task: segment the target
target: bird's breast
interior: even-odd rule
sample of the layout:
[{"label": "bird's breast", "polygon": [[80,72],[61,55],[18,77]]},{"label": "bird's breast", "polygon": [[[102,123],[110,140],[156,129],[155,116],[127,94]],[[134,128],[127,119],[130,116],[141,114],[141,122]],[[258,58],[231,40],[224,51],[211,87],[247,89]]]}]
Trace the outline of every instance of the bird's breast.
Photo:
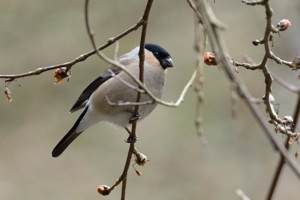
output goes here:
[{"label": "bird's breast", "polygon": [[[93,112],[97,115],[104,121],[110,122],[119,126],[129,126],[129,119],[133,112],[135,108],[134,104],[136,101],[138,90],[137,92],[138,85],[129,75],[122,71],[117,76],[110,79],[105,82],[97,88],[90,98],[88,104],[93,107]],[[161,98],[163,93],[163,89],[165,82],[165,74],[164,70],[157,67],[151,67],[145,63],[144,78],[144,83],[146,86],[157,98]],[[153,102],[150,102],[154,100],[147,94],[142,94],[140,102],[146,104],[140,106],[140,119],[144,118],[151,113],[157,104]],[[139,68],[128,68],[135,76],[139,77]]]}]

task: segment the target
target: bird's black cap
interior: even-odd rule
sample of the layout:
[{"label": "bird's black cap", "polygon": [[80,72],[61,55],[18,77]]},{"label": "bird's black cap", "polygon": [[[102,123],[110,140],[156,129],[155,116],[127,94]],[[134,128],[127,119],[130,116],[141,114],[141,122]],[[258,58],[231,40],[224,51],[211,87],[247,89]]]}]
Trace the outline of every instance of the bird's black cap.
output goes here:
[{"label": "bird's black cap", "polygon": [[153,54],[158,60],[163,68],[165,69],[169,67],[173,67],[173,62],[169,53],[164,48],[160,46],[155,44],[148,43],[146,44],[145,45],[145,49],[152,52]]}]

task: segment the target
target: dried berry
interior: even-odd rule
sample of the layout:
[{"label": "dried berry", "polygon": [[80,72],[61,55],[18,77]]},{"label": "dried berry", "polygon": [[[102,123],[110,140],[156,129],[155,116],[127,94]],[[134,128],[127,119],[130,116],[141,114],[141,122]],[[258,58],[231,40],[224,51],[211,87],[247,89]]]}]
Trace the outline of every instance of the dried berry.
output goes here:
[{"label": "dried berry", "polygon": [[215,57],[214,53],[210,52],[206,52],[204,55],[204,63],[208,65],[217,65],[216,57]]},{"label": "dried berry", "polygon": [[56,80],[56,84],[59,84],[57,85],[61,84],[62,80],[67,77],[68,79],[68,81],[71,76],[71,71],[66,67],[62,67],[57,69],[54,72],[54,77]]}]

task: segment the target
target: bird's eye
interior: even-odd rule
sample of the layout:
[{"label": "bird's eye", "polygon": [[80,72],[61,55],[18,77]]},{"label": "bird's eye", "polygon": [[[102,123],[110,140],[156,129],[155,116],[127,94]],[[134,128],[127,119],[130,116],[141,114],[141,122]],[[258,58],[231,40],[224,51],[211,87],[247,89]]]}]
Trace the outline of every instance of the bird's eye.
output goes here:
[{"label": "bird's eye", "polygon": [[160,54],[158,52],[154,52],[154,55],[157,56]]}]

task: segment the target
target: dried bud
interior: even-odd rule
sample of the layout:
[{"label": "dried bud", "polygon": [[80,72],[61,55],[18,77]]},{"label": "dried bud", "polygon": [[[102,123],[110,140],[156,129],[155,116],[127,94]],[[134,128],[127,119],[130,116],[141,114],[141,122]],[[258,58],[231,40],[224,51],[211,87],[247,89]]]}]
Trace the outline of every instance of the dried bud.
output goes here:
[{"label": "dried bud", "polygon": [[256,46],[261,42],[259,40],[255,40],[251,42],[253,43],[252,44]]},{"label": "dried bud", "polygon": [[291,22],[287,19],[283,19],[279,21],[277,25],[277,29],[280,31],[284,31],[290,27],[291,26]]},{"label": "dried bud", "polygon": [[217,63],[214,53],[210,52],[206,52],[204,55],[204,63],[208,65],[217,65]]},{"label": "dried bud", "polygon": [[4,93],[8,102],[12,102],[12,98],[10,90],[6,87]]},{"label": "dried bud", "polygon": [[295,153],[295,158],[298,158],[299,156],[299,149],[297,149]]},{"label": "dried bud", "polygon": [[54,77],[56,80],[56,84],[59,84],[57,85],[61,84],[62,80],[67,77],[68,79],[68,81],[71,76],[71,71],[66,67],[62,67],[57,69],[54,72]]},{"label": "dried bud", "polygon": [[98,193],[104,196],[109,195],[111,190],[110,191],[110,187],[106,185],[99,185],[97,188]]},{"label": "dried bud", "polygon": [[146,163],[148,161],[147,157],[143,154],[139,152],[136,152],[135,155],[135,161],[137,165],[138,163],[138,165],[143,167]]}]

